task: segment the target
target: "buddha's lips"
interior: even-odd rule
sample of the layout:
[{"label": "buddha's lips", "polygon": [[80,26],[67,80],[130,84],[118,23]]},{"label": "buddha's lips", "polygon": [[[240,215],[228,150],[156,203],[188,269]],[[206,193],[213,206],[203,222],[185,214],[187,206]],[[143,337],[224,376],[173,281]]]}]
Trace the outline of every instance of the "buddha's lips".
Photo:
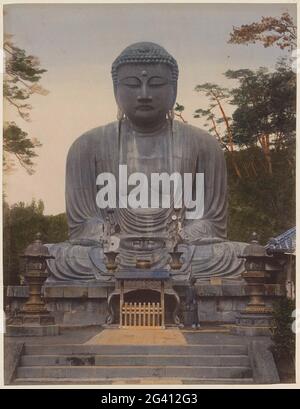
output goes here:
[{"label": "buddha's lips", "polygon": [[145,111],[149,111],[155,109],[151,106],[147,105],[140,105],[139,107],[138,105],[136,109],[139,110]]}]

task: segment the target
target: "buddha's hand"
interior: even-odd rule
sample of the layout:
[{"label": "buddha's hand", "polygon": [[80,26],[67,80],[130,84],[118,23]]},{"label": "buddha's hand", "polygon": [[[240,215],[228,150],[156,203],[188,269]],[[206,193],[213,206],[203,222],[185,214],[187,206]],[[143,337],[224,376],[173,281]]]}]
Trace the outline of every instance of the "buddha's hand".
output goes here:
[{"label": "buddha's hand", "polygon": [[204,241],[209,238],[213,237],[212,232],[212,230],[209,222],[205,220],[198,220],[198,221],[188,224],[182,228],[181,232],[179,234],[183,242],[189,244],[195,244],[199,242]]}]

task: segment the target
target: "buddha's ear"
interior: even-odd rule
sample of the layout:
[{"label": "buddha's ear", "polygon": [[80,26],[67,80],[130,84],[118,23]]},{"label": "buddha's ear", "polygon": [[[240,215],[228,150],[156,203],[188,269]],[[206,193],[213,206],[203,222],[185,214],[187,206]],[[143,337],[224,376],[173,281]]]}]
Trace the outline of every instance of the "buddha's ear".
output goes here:
[{"label": "buddha's ear", "polygon": [[118,93],[117,86],[114,86],[114,95],[116,103],[119,109],[121,109],[120,103],[119,102]]},{"label": "buddha's ear", "polygon": [[117,86],[114,84],[113,86],[114,96],[117,103],[118,103],[117,92]]},{"label": "buddha's ear", "polygon": [[174,106],[177,98],[177,82],[173,85],[172,90],[172,91],[170,103],[170,110],[173,109]]}]

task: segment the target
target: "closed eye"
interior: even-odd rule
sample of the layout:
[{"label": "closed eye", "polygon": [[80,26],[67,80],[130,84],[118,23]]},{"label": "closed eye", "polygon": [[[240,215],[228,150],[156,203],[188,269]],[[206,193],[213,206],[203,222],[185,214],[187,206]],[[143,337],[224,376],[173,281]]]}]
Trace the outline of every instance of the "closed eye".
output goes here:
[{"label": "closed eye", "polygon": [[169,82],[168,81],[166,78],[160,77],[151,77],[148,82],[148,85],[152,87],[160,87],[165,85]]},{"label": "closed eye", "polygon": [[121,84],[128,87],[135,88],[140,87],[142,83],[141,82],[137,77],[129,77],[122,79],[118,82]]}]

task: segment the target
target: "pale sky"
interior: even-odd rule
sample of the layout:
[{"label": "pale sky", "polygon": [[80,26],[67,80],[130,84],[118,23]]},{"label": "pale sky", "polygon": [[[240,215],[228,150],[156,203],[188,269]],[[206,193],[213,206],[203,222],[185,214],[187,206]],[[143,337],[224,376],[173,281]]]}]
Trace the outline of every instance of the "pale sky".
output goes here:
[{"label": "pale sky", "polygon": [[227,69],[249,68],[254,69],[264,66],[274,68],[277,58],[286,54],[277,47],[265,48],[260,45],[246,46],[227,44],[232,27],[257,21],[263,16],[279,16],[287,10],[296,22],[296,5],[281,4],[178,4],[74,5],[38,5],[28,4],[5,6],[4,28],[6,33],[12,34],[14,44],[39,58],[42,67],[48,70],[42,77],[41,85],[50,92],[47,96],[34,95],[29,101],[32,105],[31,122],[24,122],[12,109],[5,113],[5,120],[13,120],[31,136],[39,139],[43,146],[37,150],[35,174],[30,176],[20,167],[7,177],[5,190],[9,204],[19,201],[31,202],[32,198],[44,200],[46,214],[55,214],[65,211],[64,191],[65,187],[65,165],[67,152],[73,141],[82,133],[92,128],[115,120],[117,112],[110,75],[111,63],[122,50],[131,43],[142,41],[157,42],[168,50],[176,59],[179,66],[178,101],[185,106],[184,118],[191,124],[202,127],[202,123],[191,116],[196,108],[207,108],[207,100],[194,91],[195,85],[206,82],[213,82],[228,87],[235,85],[222,75]]}]

